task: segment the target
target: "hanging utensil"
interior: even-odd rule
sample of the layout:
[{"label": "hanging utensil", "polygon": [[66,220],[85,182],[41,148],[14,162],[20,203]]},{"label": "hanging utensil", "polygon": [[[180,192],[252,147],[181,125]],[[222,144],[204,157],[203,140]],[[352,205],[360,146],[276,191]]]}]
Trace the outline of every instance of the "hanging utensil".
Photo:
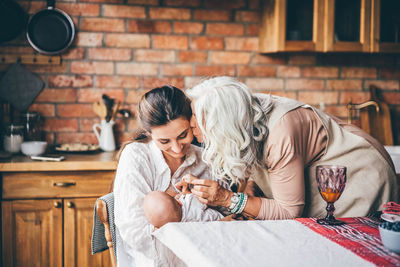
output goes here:
[{"label": "hanging utensil", "polygon": [[110,120],[113,121],[114,121],[120,105],[120,101],[117,101],[117,104],[113,107],[112,114]]}]

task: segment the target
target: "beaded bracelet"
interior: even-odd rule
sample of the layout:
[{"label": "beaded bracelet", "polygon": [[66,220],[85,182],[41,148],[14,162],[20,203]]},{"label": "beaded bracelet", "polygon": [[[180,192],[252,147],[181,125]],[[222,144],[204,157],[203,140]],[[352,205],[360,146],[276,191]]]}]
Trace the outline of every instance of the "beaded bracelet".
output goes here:
[{"label": "beaded bracelet", "polygon": [[246,194],[242,194],[244,195],[244,199],[237,213],[238,214],[242,213],[247,203],[248,197],[248,195]]},{"label": "beaded bracelet", "polygon": [[247,203],[248,197],[248,195],[243,193],[238,193],[239,196],[240,194],[240,199],[236,206],[230,210],[232,212],[230,213],[238,214],[242,213]]}]

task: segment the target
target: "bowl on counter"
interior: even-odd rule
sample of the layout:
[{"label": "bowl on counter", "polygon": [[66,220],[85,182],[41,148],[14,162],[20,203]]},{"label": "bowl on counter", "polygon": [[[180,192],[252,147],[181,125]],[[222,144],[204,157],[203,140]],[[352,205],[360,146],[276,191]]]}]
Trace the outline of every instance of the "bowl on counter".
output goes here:
[{"label": "bowl on counter", "polygon": [[396,253],[400,254],[400,221],[398,222],[388,222],[386,221],[379,226],[379,231],[382,242],[385,247],[389,250]]},{"label": "bowl on counter", "polygon": [[44,154],[46,150],[47,146],[47,142],[43,141],[26,141],[28,142],[23,142],[21,145],[21,152],[26,155],[29,156],[36,156]]}]

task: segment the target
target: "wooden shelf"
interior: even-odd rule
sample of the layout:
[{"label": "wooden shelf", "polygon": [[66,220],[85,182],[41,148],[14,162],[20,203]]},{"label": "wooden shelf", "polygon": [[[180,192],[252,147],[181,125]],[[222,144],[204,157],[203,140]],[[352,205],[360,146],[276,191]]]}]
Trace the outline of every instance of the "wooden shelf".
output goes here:
[{"label": "wooden shelf", "polygon": [[22,64],[44,65],[60,65],[61,63],[61,56],[54,56],[36,55],[32,54],[20,55],[8,55],[0,54],[0,63],[10,64],[11,63],[16,63],[18,62]]}]

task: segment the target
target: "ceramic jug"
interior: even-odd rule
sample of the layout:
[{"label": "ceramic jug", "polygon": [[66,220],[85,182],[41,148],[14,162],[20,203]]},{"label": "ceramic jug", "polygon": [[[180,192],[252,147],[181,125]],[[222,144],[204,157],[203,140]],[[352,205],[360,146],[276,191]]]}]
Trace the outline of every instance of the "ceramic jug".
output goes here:
[{"label": "ceramic jug", "polygon": [[[116,147],[113,131],[113,125],[116,123],[112,120],[108,122],[106,120],[102,120],[100,125],[97,123],[93,125],[93,130],[98,140],[100,148],[104,151],[113,151],[117,148]],[[99,132],[100,129],[100,134]]]}]

